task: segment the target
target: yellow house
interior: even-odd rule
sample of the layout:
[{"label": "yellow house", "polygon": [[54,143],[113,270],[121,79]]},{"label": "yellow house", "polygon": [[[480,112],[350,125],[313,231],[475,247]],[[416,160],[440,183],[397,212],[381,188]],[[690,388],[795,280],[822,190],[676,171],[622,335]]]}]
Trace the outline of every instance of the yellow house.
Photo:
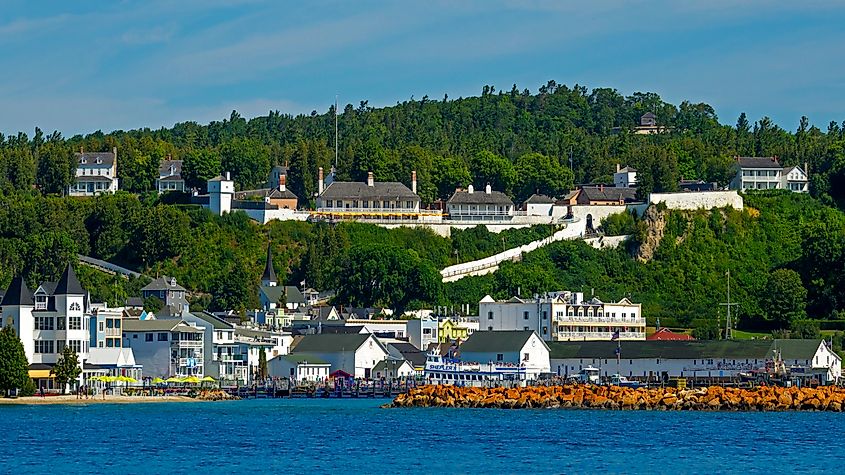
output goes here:
[{"label": "yellow house", "polygon": [[469,335],[469,329],[465,326],[458,322],[453,321],[450,319],[443,319],[438,324],[438,339],[439,343],[447,343],[451,341],[458,340],[465,341]]}]

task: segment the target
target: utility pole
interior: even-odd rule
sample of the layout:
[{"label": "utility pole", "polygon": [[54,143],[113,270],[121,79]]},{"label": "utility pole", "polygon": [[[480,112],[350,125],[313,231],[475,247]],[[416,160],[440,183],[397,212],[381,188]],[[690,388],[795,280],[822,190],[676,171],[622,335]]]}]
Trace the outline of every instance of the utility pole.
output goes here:
[{"label": "utility pole", "polygon": [[721,303],[719,304],[727,307],[727,313],[725,331],[725,339],[732,339],[732,330],[731,307],[739,304],[737,303],[732,303],[730,297],[730,271],[727,271],[725,275],[726,275],[727,279],[727,302]]}]

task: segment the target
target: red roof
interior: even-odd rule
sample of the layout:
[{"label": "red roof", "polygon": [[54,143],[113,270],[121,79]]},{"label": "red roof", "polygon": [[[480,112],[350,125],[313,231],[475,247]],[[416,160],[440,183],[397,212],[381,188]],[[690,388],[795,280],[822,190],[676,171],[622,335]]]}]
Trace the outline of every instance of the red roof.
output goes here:
[{"label": "red roof", "polygon": [[646,337],[646,341],[679,341],[696,340],[692,336],[687,334],[681,333],[676,333],[664,327],[659,329],[653,334]]}]

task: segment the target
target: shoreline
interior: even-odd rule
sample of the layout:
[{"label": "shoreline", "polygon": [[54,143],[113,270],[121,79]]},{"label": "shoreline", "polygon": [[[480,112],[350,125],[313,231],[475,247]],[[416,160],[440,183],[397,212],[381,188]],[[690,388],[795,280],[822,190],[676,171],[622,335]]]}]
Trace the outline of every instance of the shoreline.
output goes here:
[{"label": "shoreline", "polygon": [[31,396],[15,398],[0,398],[0,406],[5,405],[78,405],[101,404],[132,404],[155,403],[178,402],[206,402],[206,400],[184,396],[126,396],[116,395],[108,396],[104,399],[101,397],[91,397],[87,399],[78,399],[75,394],[67,394],[69,395],[49,396],[43,398],[39,396]]}]

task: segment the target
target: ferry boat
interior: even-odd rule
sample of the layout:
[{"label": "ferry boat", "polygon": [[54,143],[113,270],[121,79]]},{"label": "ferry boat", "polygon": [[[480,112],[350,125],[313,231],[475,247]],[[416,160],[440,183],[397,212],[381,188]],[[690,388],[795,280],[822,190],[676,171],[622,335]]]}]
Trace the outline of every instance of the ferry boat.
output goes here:
[{"label": "ferry boat", "polygon": [[465,386],[484,387],[506,385],[515,385],[524,386],[529,378],[526,366],[522,364],[516,364],[500,362],[479,363],[475,362],[464,362],[457,359],[444,357],[436,353],[427,353],[424,371],[424,379],[427,384]]}]

